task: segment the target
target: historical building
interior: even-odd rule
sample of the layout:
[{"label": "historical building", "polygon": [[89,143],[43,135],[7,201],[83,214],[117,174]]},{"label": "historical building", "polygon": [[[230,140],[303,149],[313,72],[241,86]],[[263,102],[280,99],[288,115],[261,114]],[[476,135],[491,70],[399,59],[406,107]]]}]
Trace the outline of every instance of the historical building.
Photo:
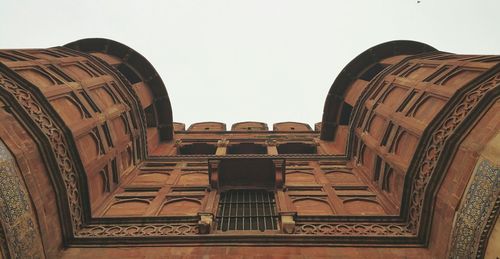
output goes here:
[{"label": "historical building", "polygon": [[362,53],[347,65],[334,82],[326,98],[322,121],[313,126],[298,122],[261,123],[247,121],[228,126],[219,122],[201,122],[188,126],[172,121],[172,111],[166,88],[152,65],[139,53],[120,43],[104,39],[84,39],[59,47],[43,49],[0,50],[0,248],[2,258],[159,258],[176,255],[199,257],[205,255],[221,258],[225,256],[365,257],[376,258],[446,258],[496,257],[500,255],[500,228],[498,224],[500,161],[500,56],[460,55],[439,51],[428,45],[411,41],[393,41],[376,46]]}]

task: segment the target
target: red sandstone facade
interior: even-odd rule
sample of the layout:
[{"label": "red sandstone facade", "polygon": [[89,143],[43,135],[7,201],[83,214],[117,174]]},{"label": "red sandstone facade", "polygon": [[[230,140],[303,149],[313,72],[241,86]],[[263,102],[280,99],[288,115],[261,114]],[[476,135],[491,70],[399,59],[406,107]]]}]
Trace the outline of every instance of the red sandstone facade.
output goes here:
[{"label": "red sandstone facade", "polygon": [[219,122],[201,122],[188,126],[173,121],[169,98],[162,80],[149,62],[135,51],[120,43],[103,39],[84,39],[53,49],[0,50],[0,155],[1,255],[6,258],[45,257],[160,258],[166,256],[209,256],[344,257],[454,257],[461,258],[498,256],[499,228],[496,224],[499,212],[500,144],[500,56],[459,55],[438,51],[425,44],[409,41],[388,42],[369,49],[349,63],[334,82],[327,96],[322,121],[313,126],[297,122],[283,122],[270,125],[259,122],[240,122],[229,127]]}]

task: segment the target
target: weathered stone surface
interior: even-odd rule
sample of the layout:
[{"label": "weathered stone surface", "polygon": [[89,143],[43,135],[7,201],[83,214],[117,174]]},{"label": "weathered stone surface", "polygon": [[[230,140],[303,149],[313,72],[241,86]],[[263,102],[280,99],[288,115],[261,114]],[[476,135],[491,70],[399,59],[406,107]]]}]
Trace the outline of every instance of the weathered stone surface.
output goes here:
[{"label": "weathered stone surface", "polygon": [[[173,123],[169,97],[159,75],[144,57],[121,43],[103,39],[86,39],[60,47],[45,49],[0,50],[0,140],[10,152],[17,165],[21,180],[0,187],[2,191],[15,190],[30,202],[19,222],[31,222],[30,228],[19,235],[21,245],[33,245],[32,253],[42,257],[146,258],[167,256],[250,257],[376,257],[445,257],[449,255],[484,255],[494,220],[499,215],[495,204],[495,188],[489,188],[489,193],[476,191],[480,175],[476,169],[481,160],[495,161],[498,142],[492,141],[500,130],[500,60],[499,56],[461,55],[440,52],[424,44],[406,41],[389,42],[377,46],[360,55],[348,65],[335,81],[327,97],[322,122],[312,126],[297,122],[274,123],[271,131],[265,123],[248,121],[234,124],[230,130],[221,122],[199,122],[186,127],[183,123]],[[4,257],[21,257],[25,255],[12,247],[12,232],[7,218],[1,217],[0,248]],[[219,202],[222,192],[241,188],[254,195],[231,196],[223,206]],[[488,209],[488,216],[466,214],[464,207]],[[468,217],[478,221],[479,231],[465,231]],[[498,172],[498,162],[491,162],[487,171]],[[217,227],[224,220],[228,220],[229,231]],[[474,246],[465,247],[463,240],[474,240]],[[182,244],[183,248],[169,247],[169,243]]]}]

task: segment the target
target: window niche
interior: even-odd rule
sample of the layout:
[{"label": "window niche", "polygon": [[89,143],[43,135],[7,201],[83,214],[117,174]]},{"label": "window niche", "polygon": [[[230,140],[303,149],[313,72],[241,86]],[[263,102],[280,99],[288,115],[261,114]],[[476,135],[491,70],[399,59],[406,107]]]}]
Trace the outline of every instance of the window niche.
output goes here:
[{"label": "window niche", "polygon": [[179,147],[178,149],[178,153],[182,155],[211,155],[216,153],[217,146],[215,144],[201,143],[193,143],[191,144],[185,144]]},{"label": "window niche", "polygon": [[301,143],[285,143],[283,144],[278,144],[277,149],[279,154],[316,154],[317,152],[317,147],[315,144]]},{"label": "window niche", "polygon": [[229,145],[227,149],[227,154],[267,154],[267,147],[264,145],[252,143],[239,143],[241,144],[237,144]]}]

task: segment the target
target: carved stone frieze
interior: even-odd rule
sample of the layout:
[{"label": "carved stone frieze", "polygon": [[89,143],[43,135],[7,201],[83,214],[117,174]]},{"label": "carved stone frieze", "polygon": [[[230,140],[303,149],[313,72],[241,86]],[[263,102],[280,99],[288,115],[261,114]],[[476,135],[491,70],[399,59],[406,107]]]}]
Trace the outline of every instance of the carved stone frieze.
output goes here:
[{"label": "carved stone frieze", "polygon": [[442,153],[445,147],[446,142],[453,133],[456,128],[462,123],[485,95],[490,91],[496,88],[500,87],[500,73],[497,73],[481,83],[470,88],[448,115],[431,134],[430,141],[422,153],[424,157],[420,162],[418,166],[418,170],[412,182],[410,200],[409,220],[408,227],[411,229],[418,229],[421,220],[424,197],[429,181],[434,173]]},{"label": "carved stone frieze", "polygon": [[5,75],[0,73],[0,86],[3,90],[8,92],[17,102],[21,106],[23,110],[43,133],[49,142],[53,155],[56,160],[59,173],[63,180],[66,190],[71,219],[71,224],[74,230],[78,229],[82,224],[83,213],[81,204],[80,193],[78,189],[77,175],[74,162],[75,160],[70,154],[69,148],[62,131],[50,115],[48,115],[46,108],[41,105],[35,96],[25,87]]},{"label": "carved stone frieze", "polygon": [[360,223],[297,223],[295,229],[295,234],[316,235],[345,236],[407,236],[409,237],[414,236],[414,233],[403,225],[389,224]]},{"label": "carved stone frieze", "polygon": [[188,224],[190,223],[166,223],[164,224],[146,224],[124,225],[119,224],[105,225],[88,225],[80,229],[77,234],[77,237],[83,238],[88,237],[151,237],[172,236],[195,235],[199,233],[198,227],[196,223]]}]

